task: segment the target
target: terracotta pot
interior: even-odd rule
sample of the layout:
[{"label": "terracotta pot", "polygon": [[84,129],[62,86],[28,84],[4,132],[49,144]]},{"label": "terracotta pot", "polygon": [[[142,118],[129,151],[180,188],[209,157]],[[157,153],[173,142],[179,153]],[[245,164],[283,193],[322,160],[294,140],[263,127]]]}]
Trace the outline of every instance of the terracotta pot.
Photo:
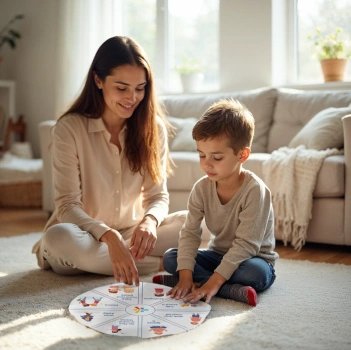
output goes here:
[{"label": "terracotta pot", "polygon": [[320,61],[322,70],[324,76],[324,80],[325,82],[332,81],[344,81],[346,70],[348,60],[346,59],[326,59]]}]

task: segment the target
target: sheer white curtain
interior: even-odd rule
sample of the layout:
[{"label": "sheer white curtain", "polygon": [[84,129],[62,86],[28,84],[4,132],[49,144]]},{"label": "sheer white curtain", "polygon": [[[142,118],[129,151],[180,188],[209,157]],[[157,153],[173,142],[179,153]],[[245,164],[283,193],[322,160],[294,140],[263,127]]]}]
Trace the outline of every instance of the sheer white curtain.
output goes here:
[{"label": "sheer white curtain", "polygon": [[56,72],[56,95],[55,118],[57,118],[67,109],[78,95],[82,88],[89,68],[93,58],[99,46],[107,39],[113,36],[121,34],[122,26],[122,0],[60,0],[59,21],[59,29],[58,54]]}]

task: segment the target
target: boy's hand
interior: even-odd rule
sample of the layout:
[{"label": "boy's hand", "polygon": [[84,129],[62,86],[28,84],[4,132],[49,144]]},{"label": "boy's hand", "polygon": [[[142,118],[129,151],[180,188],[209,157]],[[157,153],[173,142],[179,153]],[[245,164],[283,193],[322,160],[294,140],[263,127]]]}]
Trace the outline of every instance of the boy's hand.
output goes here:
[{"label": "boy's hand", "polygon": [[188,293],[195,290],[195,289],[194,285],[192,281],[182,281],[180,280],[175,287],[174,287],[168,292],[167,293],[171,298],[175,298],[177,300],[184,298]]},{"label": "boy's hand", "polygon": [[205,303],[209,303],[212,297],[217,294],[218,291],[222,285],[226,280],[224,277],[219,274],[215,272],[205,284],[198,289],[194,290],[190,294],[183,298],[184,302],[187,302],[194,303],[203,298],[205,298]]},{"label": "boy's hand", "polygon": [[174,298],[177,300],[181,299],[187,295],[187,294],[195,289],[192,278],[193,274],[191,270],[182,270],[180,271],[179,272],[179,281],[176,286],[171,289],[167,294],[168,295],[172,298]]}]

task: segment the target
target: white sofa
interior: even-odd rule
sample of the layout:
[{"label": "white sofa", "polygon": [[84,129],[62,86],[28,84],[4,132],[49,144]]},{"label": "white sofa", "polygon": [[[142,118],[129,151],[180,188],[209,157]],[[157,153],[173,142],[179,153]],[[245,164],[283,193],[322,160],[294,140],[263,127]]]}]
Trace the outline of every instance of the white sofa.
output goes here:
[{"label": "white sofa", "polygon": [[[335,108],[333,112],[340,116],[345,115],[340,124],[340,129],[343,134],[341,141],[344,145],[344,155],[331,156],[326,158],[318,175],[314,195],[312,216],[307,233],[307,242],[312,242],[342,245],[351,245],[351,107],[347,108],[351,102],[351,91],[306,91],[287,89],[264,88],[256,90],[230,93],[169,97],[162,99],[171,123],[178,128],[178,133],[175,139],[170,140],[171,156],[177,166],[172,177],[168,179],[168,187],[170,195],[170,210],[174,211],[186,208],[189,193],[195,181],[204,175],[199,165],[198,155],[195,151],[195,144],[191,138],[191,129],[194,118],[199,118],[212,103],[221,98],[236,98],[247,106],[255,118],[256,128],[251,155],[243,167],[254,172],[262,178],[262,163],[270,157],[270,153],[280,147],[287,146],[293,138],[316,114],[331,107]],[[278,240],[282,239],[282,232],[276,230],[275,235]],[[178,118],[182,118],[186,121],[182,123]]]},{"label": "white sofa", "polygon": [[[171,123],[177,127],[177,135],[174,139],[170,140],[171,156],[176,165],[174,173],[168,180],[168,187],[170,195],[170,212],[186,209],[189,194],[195,181],[204,175],[200,167],[195,143],[191,137],[191,128],[194,123],[213,102],[221,98],[236,98],[247,106],[255,117],[256,129],[251,154],[244,167],[262,177],[262,162],[270,157],[271,152],[283,146],[287,146],[293,138],[314,116],[330,107],[334,107],[336,115],[346,115],[342,120],[341,131],[344,144],[344,155],[332,156],[326,158],[319,173],[314,193],[312,217],[308,228],[307,241],[312,242],[342,245],[351,245],[351,107],[346,109],[351,103],[351,91],[306,91],[270,88],[249,91],[200,95],[178,96],[164,97],[162,99]],[[43,209],[51,213],[54,208],[54,198],[52,184],[52,165],[48,146],[51,140],[50,131],[55,122],[50,120],[39,123],[39,132],[43,165]],[[279,241],[282,237],[282,232],[276,230],[276,237]]]}]

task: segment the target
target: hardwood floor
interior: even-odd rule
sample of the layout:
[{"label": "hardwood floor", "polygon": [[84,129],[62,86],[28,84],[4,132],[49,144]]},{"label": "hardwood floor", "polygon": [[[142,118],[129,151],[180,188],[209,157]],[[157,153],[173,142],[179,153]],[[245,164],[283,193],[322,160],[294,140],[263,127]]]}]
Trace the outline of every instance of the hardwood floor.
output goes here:
[{"label": "hardwood floor", "polygon": [[[347,265],[351,265],[351,247],[309,243],[304,246],[300,252],[295,251],[290,245],[285,247],[281,241],[277,241],[276,250],[279,254],[281,258],[297,260],[307,260],[315,262],[338,263]],[[40,209],[14,209],[0,208],[0,237],[7,237],[42,231],[48,218],[48,214]]]},{"label": "hardwood floor", "polygon": [[312,243],[308,243],[304,246],[300,252],[295,251],[290,245],[285,247],[282,241],[277,241],[275,250],[277,251],[281,258],[287,259],[298,260],[307,260],[315,262],[338,263],[340,264],[351,265],[351,247],[322,244]]},{"label": "hardwood floor", "polygon": [[12,236],[21,235],[33,232],[42,232],[48,218],[48,214],[40,209],[14,209],[0,208],[0,237],[8,237]]}]

